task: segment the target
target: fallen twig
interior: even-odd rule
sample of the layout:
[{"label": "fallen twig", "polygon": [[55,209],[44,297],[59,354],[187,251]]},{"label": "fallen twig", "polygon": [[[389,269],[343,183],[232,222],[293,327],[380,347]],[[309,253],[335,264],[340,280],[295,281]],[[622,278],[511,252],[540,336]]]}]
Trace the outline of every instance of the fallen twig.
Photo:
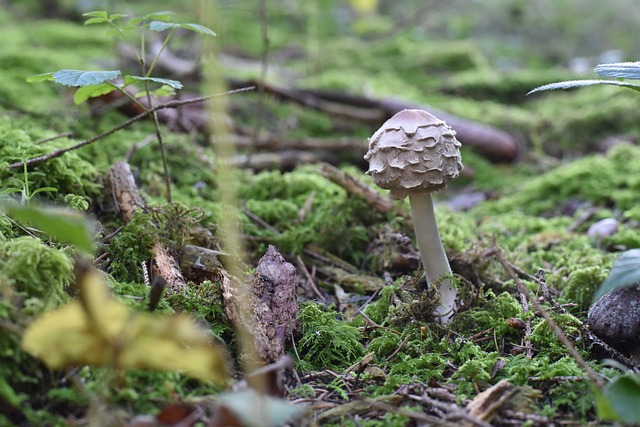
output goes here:
[{"label": "fallen twig", "polygon": [[378,124],[404,109],[424,109],[446,121],[452,128],[456,130],[458,139],[463,145],[467,145],[488,159],[497,162],[510,162],[516,159],[518,152],[517,144],[512,136],[506,132],[491,126],[471,121],[437,109],[427,105],[420,105],[396,99],[385,99],[379,100],[332,91],[316,90],[308,90],[284,87],[261,81],[229,81],[231,87],[237,87],[249,84],[254,85],[270,95],[279,98],[295,102],[307,107],[316,109],[325,113],[354,120],[369,122]]},{"label": "fallen twig", "polygon": [[[26,160],[26,165],[29,166],[59,157],[66,153],[83,147],[106,137],[129,126],[134,123],[159,110],[171,108],[176,108],[181,106],[203,102],[213,98],[254,90],[256,88],[252,86],[231,90],[223,93],[181,100],[175,100],[150,108],[146,111],[135,116],[104,132],[80,142],[70,147],[53,151],[44,155]],[[16,162],[5,167],[8,169],[23,167],[24,162]]]},{"label": "fallen twig", "polygon": [[327,163],[322,163],[319,167],[319,173],[332,182],[343,187],[348,194],[361,198],[369,205],[378,211],[383,213],[394,212],[403,218],[407,216],[406,211],[397,208],[390,199],[366,185],[366,184],[343,171]]},{"label": "fallen twig", "polygon": [[[601,347],[614,358],[628,366],[636,369],[640,368],[639,364],[612,347],[593,334],[589,328],[585,324],[585,323],[576,319],[579,328],[582,334],[595,344]],[[534,277],[534,279],[539,285],[541,289],[543,297],[559,312],[568,315],[570,315],[565,308],[561,305],[551,296],[545,279],[544,270],[540,269],[539,270]]]},{"label": "fallen twig", "polygon": [[520,293],[524,295],[540,314],[551,328],[559,340],[565,347],[569,353],[588,376],[592,383],[599,388],[602,388],[604,384],[603,379],[589,366],[563,331],[555,322],[548,313],[542,306],[537,299],[532,296],[515,272],[511,264],[506,259],[501,249],[496,244],[485,254],[494,256],[503,267],[507,273],[514,281]]}]

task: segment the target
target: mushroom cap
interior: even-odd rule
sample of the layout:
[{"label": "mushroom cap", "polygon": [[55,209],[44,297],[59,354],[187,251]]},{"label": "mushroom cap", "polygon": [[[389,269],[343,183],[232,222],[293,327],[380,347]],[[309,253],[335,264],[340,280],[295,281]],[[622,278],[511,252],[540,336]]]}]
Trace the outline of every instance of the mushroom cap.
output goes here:
[{"label": "mushroom cap", "polygon": [[600,338],[607,343],[615,348],[619,348],[626,343],[637,345],[640,340],[640,285],[635,285],[615,289],[604,295],[589,308],[587,322],[590,329]]},{"label": "mushroom cap", "polygon": [[379,187],[390,190],[390,196],[394,199],[402,199],[411,194],[432,192],[445,188],[448,182],[458,177],[460,171],[463,167],[459,149],[461,145],[455,137],[456,132],[443,121],[423,110],[407,109],[397,113],[383,124],[379,130],[375,132],[369,140],[369,149],[364,158],[370,163],[367,173]]}]

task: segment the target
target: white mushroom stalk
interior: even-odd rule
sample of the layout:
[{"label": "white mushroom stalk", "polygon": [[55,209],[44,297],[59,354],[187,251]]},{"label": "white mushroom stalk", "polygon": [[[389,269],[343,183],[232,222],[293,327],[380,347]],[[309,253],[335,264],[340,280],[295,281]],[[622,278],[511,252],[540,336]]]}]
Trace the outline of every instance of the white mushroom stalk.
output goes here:
[{"label": "white mushroom stalk", "polygon": [[431,196],[431,192],[445,188],[448,181],[456,178],[463,166],[459,149],[461,145],[455,137],[455,132],[445,122],[422,110],[403,110],[387,121],[369,140],[369,150],[365,156],[369,163],[368,173],[379,187],[390,190],[390,196],[394,199],[402,199],[409,196],[415,233],[428,283],[438,288],[440,295],[440,303],[434,313],[439,316],[442,323],[449,323],[453,318],[457,304],[457,292],[450,282],[451,269],[439,235]]}]

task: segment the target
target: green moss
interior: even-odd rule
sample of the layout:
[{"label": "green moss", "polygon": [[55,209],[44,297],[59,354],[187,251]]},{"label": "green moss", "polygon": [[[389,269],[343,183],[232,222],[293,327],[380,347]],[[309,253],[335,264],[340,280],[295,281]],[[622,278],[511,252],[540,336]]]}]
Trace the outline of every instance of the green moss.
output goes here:
[{"label": "green moss", "polygon": [[578,262],[573,263],[574,268],[568,275],[562,287],[562,300],[575,303],[580,310],[586,311],[591,303],[593,295],[606,278],[608,274],[608,270],[601,264],[591,263],[583,258]]},{"label": "green moss", "polygon": [[109,251],[111,258],[111,262],[108,270],[115,280],[125,282],[131,281],[141,283],[143,283],[142,269],[141,264],[149,261],[151,247],[156,238],[157,232],[149,214],[136,213],[133,217],[111,241],[109,245]]},{"label": "green moss", "polygon": [[180,293],[173,293],[166,296],[169,304],[174,310],[182,312],[188,313],[208,325],[213,335],[219,339],[228,342],[234,334],[231,326],[228,321],[225,311],[221,292],[220,283],[205,281],[197,285],[191,284],[182,289]]},{"label": "green moss", "polygon": [[[497,339],[519,335],[514,328],[513,328],[505,321],[510,318],[524,318],[521,302],[509,293],[505,292],[496,295],[491,291],[485,292],[485,299],[479,304],[462,313],[454,320],[454,324],[458,330],[464,330],[466,334],[472,335],[483,331],[490,330],[494,333]],[[487,349],[495,348],[494,343],[486,343]]]},{"label": "green moss", "polygon": [[537,407],[546,408],[545,411],[569,411],[575,419],[587,419],[588,415],[594,410],[595,399],[591,385],[588,381],[571,380],[558,382],[556,378],[584,377],[584,373],[571,356],[565,356],[555,360],[543,354],[539,354],[530,360],[524,355],[520,355],[510,358],[505,367],[501,369],[496,379],[507,379],[515,384],[532,384],[544,388],[543,398]]},{"label": "green moss", "polygon": [[69,256],[58,249],[46,246],[38,239],[30,237],[21,237],[0,243],[0,259],[4,260],[0,268],[0,272],[4,275],[17,296],[22,299],[22,314],[37,315],[59,304],[67,299],[65,288],[71,284],[73,263]]},{"label": "green moss", "polygon": [[[8,25],[3,25],[3,34],[5,46],[0,54],[0,70],[3,76],[0,86],[0,96],[9,104],[33,111],[44,111],[55,106],[59,108],[66,103],[59,95],[68,91],[51,83],[27,83],[26,78],[32,75],[64,69],[104,69],[104,65],[96,64],[96,59],[112,56],[110,51],[111,39],[106,35],[105,30],[74,23],[50,20],[33,22],[28,26],[22,25],[14,20]],[[115,61],[110,68],[115,68]]]},{"label": "green moss", "polygon": [[640,149],[629,145],[621,145],[612,149],[606,156],[600,155],[588,156],[551,171],[520,186],[517,191],[491,205],[491,211],[496,212],[511,210],[521,210],[529,214],[538,215],[548,212],[565,202],[572,200],[583,202],[590,202],[603,206],[615,206],[619,209],[624,210],[634,207],[637,201],[637,194],[640,188]]},{"label": "green moss", "polygon": [[[597,143],[603,138],[612,135],[630,133],[638,137],[640,132],[638,125],[640,117],[635,106],[637,102],[637,94],[632,91],[625,91],[618,88],[600,86],[568,92],[557,91],[536,95],[535,100],[530,106],[534,119],[534,127],[528,128],[533,138],[540,141],[546,152],[556,156],[575,157],[576,154],[593,152],[597,147]],[[601,170],[606,175],[611,171]]]},{"label": "green moss", "polygon": [[[21,161],[25,158],[31,158],[46,154],[55,149],[69,146],[71,141],[65,138],[57,139],[44,144],[34,143],[43,138],[52,136],[52,133],[26,118],[14,118],[0,115],[0,189],[15,188],[22,188],[24,181],[23,168],[18,168],[10,170],[4,169],[8,164]],[[84,197],[95,196],[101,187],[96,181],[97,171],[91,163],[80,158],[77,153],[71,152],[62,156],[37,165],[30,169],[28,173],[29,186],[32,191],[42,187],[52,187],[57,189],[57,193],[49,193],[51,198],[60,197],[61,201],[65,194],[73,194]]]},{"label": "green moss", "polygon": [[[55,307],[68,299],[67,291],[72,279],[72,259],[61,250],[47,246],[36,238],[26,236],[0,242],[0,316],[0,320],[19,329],[25,326],[35,317]],[[40,413],[34,409],[42,404],[43,397],[39,394],[58,379],[35,359],[20,349],[20,335],[11,329],[0,332],[0,399],[11,404],[17,416],[26,418],[38,425],[38,420],[46,419],[51,420],[53,416]]]},{"label": "green moss", "polygon": [[338,314],[331,309],[324,311],[319,304],[310,302],[302,305],[299,317],[302,336],[297,344],[298,353],[302,355],[301,369],[324,369],[328,368],[342,370],[355,362],[364,355],[364,347],[361,341],[363,337],[358,329],[337,318]]},{"label": "green moss", "polygon": [[359,198],[349,197],[343,189],[320,176],[314,169],[302,167],[290,173],[266,172],[247,178],[240,191],[242,200],[246,200],[247,207],[252,213],[265,220],[278,231],[261,228],[246,220],[246,228],[249,233],[274,243],[282,252],[300,253],[307,246],[313,243],[357,265],[364,259],[364,252],[374,232],[367,226],[382,215],[372,210]]}]

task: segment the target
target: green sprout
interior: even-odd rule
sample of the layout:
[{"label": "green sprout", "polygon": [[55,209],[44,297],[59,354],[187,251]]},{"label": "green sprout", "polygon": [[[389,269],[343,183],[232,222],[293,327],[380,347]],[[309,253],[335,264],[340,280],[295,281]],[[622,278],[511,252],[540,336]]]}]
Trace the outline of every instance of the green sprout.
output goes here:
[{"label": "green sprout", "polygon": [[[166,189],[166,200],[171,203],[171,187],[164,145],[156,112],[153,108],[155,98],[171,95],[184,87],[180,81],[151,76],[159,58],[171,39],[176,29],[182,29],[196,32],[201,35],[216,36],[215,32],[204,26],[193,23],[177,23],[169,21],[173,13],[167,11],[151,13],[140,17],[133,17],[127,20],[127,16],[122,14],[110,14],[105,11],[94,11],[83,14],[87,19],[84,25],[103,24],[108,24],[127,45],[133,53],[140,66],[140,75],[122,75],[121,70],[106,70],[96,71],[63,69],[55,72],[49,72],[28,77],[27,82],[53,81],[61,85],[78,88],[74,96],[74,101],[77,106],[89,99],[102,96],[117,90],[153,118],[162,157]],[[147,49],[145,36],[147,31],[151,31],[160,33],[167,32],[162,44],[148,68],[146,62],[146,53]],[[136,84],[141,84],[143,88],[140,95],[146,96],[147,102],[146,106],[125,89]],[[129,39],[127,32],[138,31],[140,35],[138,48]],[[159,85],[155,90],[151,90],[151,84]]]}]

